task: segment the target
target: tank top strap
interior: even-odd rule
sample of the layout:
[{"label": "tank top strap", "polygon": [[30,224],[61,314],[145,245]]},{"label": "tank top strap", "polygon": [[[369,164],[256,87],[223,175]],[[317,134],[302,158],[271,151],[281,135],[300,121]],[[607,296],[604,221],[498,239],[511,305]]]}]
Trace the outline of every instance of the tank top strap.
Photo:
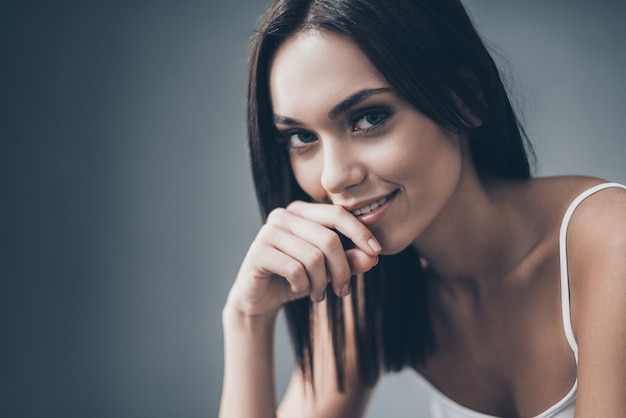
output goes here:
[{"label": "tank top strap", "polygon": [[561,224],[559,238],[560,262],[561,298],[562,316],[565,334],[568,342],[575,356],[576,362],[578,364],[578,347],[574,335],[571,320],[569,281],[566,244],[567,230],[570,220],[575,210],[583,200],[595,193],[608,188],[619,188],[626,189],[626,186],[618,183],[602,183],[586,190],[576,197],[569,206],[565,213]]}]

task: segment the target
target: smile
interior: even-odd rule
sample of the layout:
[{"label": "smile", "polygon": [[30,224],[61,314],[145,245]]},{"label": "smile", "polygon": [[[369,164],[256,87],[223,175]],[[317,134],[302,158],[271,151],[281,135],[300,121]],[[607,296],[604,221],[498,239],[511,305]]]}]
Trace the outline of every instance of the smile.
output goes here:
[{"label": "smile", "polygon": [[350,212],[358,217],[359,216],[367,214],[375,210],[386,203],[388,201],[397,193],[395,192],[379,200],[352,211]]}]

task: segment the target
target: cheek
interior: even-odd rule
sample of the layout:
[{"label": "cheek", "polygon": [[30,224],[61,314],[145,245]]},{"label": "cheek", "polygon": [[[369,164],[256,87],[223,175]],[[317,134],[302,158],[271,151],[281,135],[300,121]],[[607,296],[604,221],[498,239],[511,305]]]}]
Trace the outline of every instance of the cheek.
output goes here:
[{"label": "cheek", "polygon": [[422,173],[426,171],[425,163],[427,163],[426,155],[422,151],[416,141],[409,144],[397,145],[390,147],[380,153],[380,158],[378,164],[380,174],[384,177],[388,176],[401,182],[413,179],[417,176],[421,177]]},{"label": "cheek", "polygon": [[376,176],[392,182],[402,183],[411,182],[427,173],[433,155],[430,144],[420,139],[420,134],[409,133],[402,134],[396,134],[391,141],[386,141],[383,146],[379,146],[374,149],[369,156],[370,167],[374,169]]},{"label": "cheek", "polygon": [[321,166],[318,165],[315,160],[301,161],[295,161],[292,157],[291,164],[295,179],[302,190],[317,202],[324,202],[328,201],[327,194],[321,184]]},{"label": "cheek", "polygon": [[431,182],[446,181],[446,177],[454,177],[462,158],[462,153],[457,138],[435,129],[423,131],[407,140],[402,148],[398,146],[393,158],[399,178],[408,180],[417,178]]}]

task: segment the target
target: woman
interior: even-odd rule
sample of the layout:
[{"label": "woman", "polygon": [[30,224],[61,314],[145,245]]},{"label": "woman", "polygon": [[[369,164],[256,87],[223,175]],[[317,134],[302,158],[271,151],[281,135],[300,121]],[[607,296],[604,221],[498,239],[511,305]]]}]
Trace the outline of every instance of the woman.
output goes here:
[{"label": "woman", "polygon": [[[224,308],[225,368],[221,417],[361,417],[380,372],[412,368],[432,393],[431,413],[436,417],[557,417],[626,417],[626,322],[623,318],[626,299],[626,191],[619,185],[588,177],[531,178],[525,141],[496,68],[461,4],[455,0],[337,0],[277,1],[268,12],[253,45],[250,69],[248,124],[254,179],[266,222],[249,248]],[[299,366],[278,409],[273,379],[273,329],[277,312],[284,304]]]}]

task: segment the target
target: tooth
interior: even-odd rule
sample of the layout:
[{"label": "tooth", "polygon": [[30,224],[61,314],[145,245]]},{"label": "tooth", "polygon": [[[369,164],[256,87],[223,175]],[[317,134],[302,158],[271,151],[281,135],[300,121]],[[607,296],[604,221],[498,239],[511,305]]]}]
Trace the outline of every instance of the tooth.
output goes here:
[{"label": "tooth", "polygon": [[357,209],[351,212],[356,216],[359,216],[370,212],[376,209],[386,203],[388,199],[386,196],[378,201],[365,206],[363,208]]}]

